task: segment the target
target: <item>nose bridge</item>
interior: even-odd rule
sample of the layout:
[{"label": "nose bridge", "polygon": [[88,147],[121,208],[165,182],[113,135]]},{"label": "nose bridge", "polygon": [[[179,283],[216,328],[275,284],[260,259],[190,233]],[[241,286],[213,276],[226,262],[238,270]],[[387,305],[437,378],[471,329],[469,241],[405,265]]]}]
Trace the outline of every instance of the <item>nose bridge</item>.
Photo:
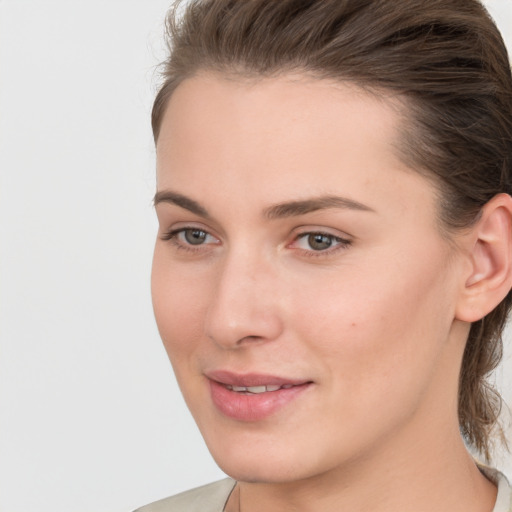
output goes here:
[{"label": "nose bridge", "polygon": [[233,348],[243,345],[248,342],[272,340],[279,336],[282,327],[278,304],[278,298],[276,292],[277,282],[275,273],[270,262],[261,255],[238,249],[227,254],[222,263],[222,268],[219,272],[215,292],[211,303],[209,307],[205,325],[206,335],[216,343],[226,348]]}]

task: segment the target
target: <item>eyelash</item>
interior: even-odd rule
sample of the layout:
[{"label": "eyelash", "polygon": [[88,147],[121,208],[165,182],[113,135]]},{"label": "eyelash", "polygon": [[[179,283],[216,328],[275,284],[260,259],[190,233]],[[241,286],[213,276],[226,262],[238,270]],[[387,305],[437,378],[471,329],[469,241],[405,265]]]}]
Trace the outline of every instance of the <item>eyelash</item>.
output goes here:
[{"label": "eyelash", "polygon": [[191,253],[196,253],[205,249],[201,249],[201,247],[206,244],[197,244],[196,246],[193,244],[188,244],[181,241],[177,238],[181,234],[186,234],[186,232],[191,232],[195,231],[204,233],[206,237],[211,236],[209,237],[216,238],[204,229],[193,227],[186,227],[169,231],[161,236],[162,240],[171,242],[176,249],[185,251]]},{"label": "eyelash", "polygon": [[[331,245],[326,248],[321,250],[296,248],[307,257],[315,258],[327,256],[348,248],[352,244],[351,240],[346,239],[339,237],[327,232],[317,231],[307,231],[302,233],[297,234],[288,246],[292,246],[302,240],[312,236],[318,236],[325,237],[330,240]],[[204,250],[203,246],[208,244],[198,244],[196,245],[183,242],[178,239],[179,235],[195,231],[203,233],[208,237],[216,238],[205,230],[200,228],[192,227],[186,227],[169,231],[161,236],[162,240],[171,242],[176,249],[194,253]],[[331,246],[334,243],[335,245]]]},{"label": "eyelash", "polygon": [[[291,245],[295,244],[312,236],[319,236],[328,238],[331,244],[330,246],[322,250],[314,250],[309,243],[310,249],[305,249],[297,248],[301,253],[307,257],[315,258],[322,257],[327,257],[341,250],[345,250],[351,245],[352,241],[347,239],[345,239],[327,232],[317,231],[305,231],[307,232],[300,233],[295,237]],[[335,242],[334,246],[331,245]]]}]

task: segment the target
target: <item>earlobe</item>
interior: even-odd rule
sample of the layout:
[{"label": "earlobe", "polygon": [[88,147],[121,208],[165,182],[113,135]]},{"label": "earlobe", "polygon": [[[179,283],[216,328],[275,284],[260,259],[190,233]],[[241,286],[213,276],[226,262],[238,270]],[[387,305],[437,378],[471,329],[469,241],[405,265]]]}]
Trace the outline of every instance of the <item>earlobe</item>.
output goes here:
[{"label": "earlobe", "polygon": [[457,309],[456,317],[460,320],[468,322],[478,321],[495,308],[503,299],[512,287],[512,198],[507,194],[498,194],[484,206],[481,217],[471,229],[469,236],[469,250],[470,270],[464,281],[462,294]]}]

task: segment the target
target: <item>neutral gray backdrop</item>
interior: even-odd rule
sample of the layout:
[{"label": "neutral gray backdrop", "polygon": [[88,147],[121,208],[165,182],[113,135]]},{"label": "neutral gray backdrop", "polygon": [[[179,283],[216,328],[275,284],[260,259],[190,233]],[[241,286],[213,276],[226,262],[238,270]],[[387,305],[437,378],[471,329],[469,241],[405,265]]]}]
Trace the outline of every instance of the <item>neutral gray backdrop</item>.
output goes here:
[{"label": "neutral gray backdrop", "polygon": [[[221,477],[182,401],[153,321],[149,285],[152,246],[156,228],[151,202],[154,189],[154,152],[148,120],[155,83],[154,67],[163,57],[162,32],[168,0],[0,0],[0,483],[0,512],[123,512],[166,495]],[[489,5],[512,48],[512,0],[488,0]],[[512,405],[512,342],[507,336],[507,361],[495,377]],[[512,477],[512,463],[504,459],[498,462]]]}]

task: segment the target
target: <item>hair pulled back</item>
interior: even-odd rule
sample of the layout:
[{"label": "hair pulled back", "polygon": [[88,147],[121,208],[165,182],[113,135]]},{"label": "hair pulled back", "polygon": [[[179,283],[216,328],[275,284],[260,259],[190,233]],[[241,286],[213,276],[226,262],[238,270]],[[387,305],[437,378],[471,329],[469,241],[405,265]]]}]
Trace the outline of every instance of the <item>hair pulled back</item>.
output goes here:
[{"label": "hair pulled back", "polygon": [[[433,179],[439,191],[441,225],[447,234],[471,225],[477,218],[483,206],[497,193],[512,193],[512,78],[506,49],[498,29],[479,0],[192,0],[186,3],[176,1],[167,18],[169,56],[163,64],[163,82],[153,105],[152,126],[156,142],[167,103],[175,88],[184,80],[200,71],[212,71],[239,77],[268,77],[290,72],[302,72],[316,77],[350,82],[377,94],[381,91],[394,94],[404,102],[406,115],[402,137],[402,156],[412,168]],[[510,294],[486,317],[472,325],[464,354],[459,385],[459,424],[466,441],[488,458],[491,438],[501,407],[501,398],[486,379],[502,358],[502,333],[512,299]]]}]

